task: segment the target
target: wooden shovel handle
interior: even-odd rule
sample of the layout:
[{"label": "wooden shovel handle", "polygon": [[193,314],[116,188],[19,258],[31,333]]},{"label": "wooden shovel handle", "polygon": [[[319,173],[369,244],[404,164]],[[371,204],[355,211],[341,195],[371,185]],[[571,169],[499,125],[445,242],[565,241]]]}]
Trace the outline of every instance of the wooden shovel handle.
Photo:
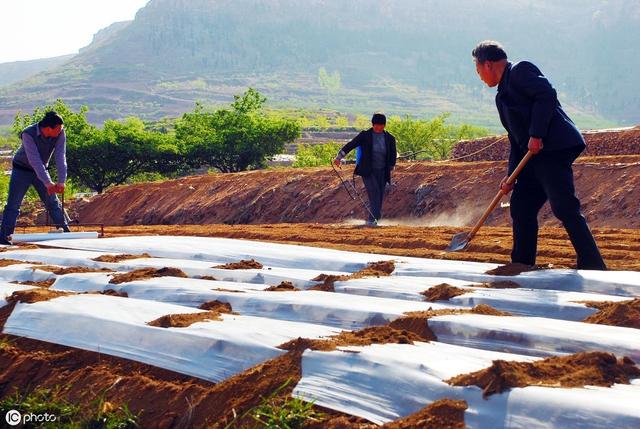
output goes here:
[{"label": "wooden shovel handle", "polygon": [[[467,240],[471,240],[472,239],[505,194],[501,188],[494,198],[489,206],[485,211],[482,216],[468,235]],[[527,163],[534,155],[531,151],[528,151],[511,175],[510,175],[505,183],[510,185],[514,183],[520,173]]]}]

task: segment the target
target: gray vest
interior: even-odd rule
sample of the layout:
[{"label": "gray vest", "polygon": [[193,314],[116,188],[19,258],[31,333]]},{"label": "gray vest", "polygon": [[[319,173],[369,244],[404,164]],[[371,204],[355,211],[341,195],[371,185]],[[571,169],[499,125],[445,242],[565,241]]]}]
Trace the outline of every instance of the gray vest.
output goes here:
[{"label": "gray vest", "polygon": [[[20,135],[21,139],[24,133],[28,134],[35,143],[39,154],[45,168],[48,168],[49,162],[54,151],[57,138],[46,138],[42,135],[38,135],[38,124],[36,123],[24,129]],[[21,167],[28,169],[33,169],[30,164],[23,143],[13,157],[13,163]]]}]

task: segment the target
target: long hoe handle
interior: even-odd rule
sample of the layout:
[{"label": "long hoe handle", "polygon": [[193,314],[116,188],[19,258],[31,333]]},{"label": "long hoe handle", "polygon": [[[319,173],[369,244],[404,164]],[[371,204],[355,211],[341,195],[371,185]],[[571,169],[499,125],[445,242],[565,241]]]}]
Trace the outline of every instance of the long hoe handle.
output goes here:
[{"label": "long hoe handle", "polygon": [[[489,206],[485,211],[481,217],[467,236],[467,241],[471,240],[484,223],[490,214],[498,204],[502,198],[505,194],[501,188],[494,198]],[[526,155],[522,159],[516,168],[511,175],[507,178],[506,184],[510,185],[514,183],[520,173],[527,163],[534,155],[531,151],[528,151]]]}]

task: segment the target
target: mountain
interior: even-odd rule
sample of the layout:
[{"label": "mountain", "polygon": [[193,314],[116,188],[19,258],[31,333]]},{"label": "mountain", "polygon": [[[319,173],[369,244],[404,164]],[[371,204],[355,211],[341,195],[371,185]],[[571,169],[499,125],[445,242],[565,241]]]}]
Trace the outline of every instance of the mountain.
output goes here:
[{"label": "mountain", "polygon": [[4,63],[0,63],[0,86],[9,85],[25,79],[44,71],[54,69],[74,57],[74,54],[43,59],[24,61],[20,61]]},{"label": "mountain", "polygon": [[[493,91],[483,87],[476,75],[469,52],[478,41],[489,38],[502,41],[513,59],[531,59],[550,77],[577,122],[599,125],[640,123],[640,83],[633,72],[640,66],[640,57],[635,54],[640,43],[640,3],[635,0],[565,0],[561,2],[546,0],[380,0],[374,3],[364,0],[174,0],[151,0],[130,23],[120,23],[97,34],[93,43],[64,65],[0,90],[0,123],[7,121],[18,108],[28,109],[60,96],[73,105],[89,104],[93,121],[133,114],[147,119],[178,115],[192,108],[197,99],[209,104],[225,102],[251,84],[265,94],[272,103],[314,108],[330,107],[349,112],[369,112],[378,108],[391,113],[434,114],[449,110],[454,118],[485,125],[498,126],[492,102]],[[319,68],[340,74],[340,89],[328,93],[318,82]]]}]

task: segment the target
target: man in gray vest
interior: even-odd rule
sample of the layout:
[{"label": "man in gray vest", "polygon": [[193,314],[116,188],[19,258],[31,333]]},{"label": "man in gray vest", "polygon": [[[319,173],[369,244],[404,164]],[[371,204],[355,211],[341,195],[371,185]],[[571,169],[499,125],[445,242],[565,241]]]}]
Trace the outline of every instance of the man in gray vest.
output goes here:
[{"label": "man in gray vest", "polygon": [[386,184],[391,182],[391,172],[395,166],[397,157],[395,137],[385,130],[386,122],[386,116],[381,113],[375,113],[372,118],[372,127],[365,131],[360,132],[355,138],[342,147],[334,160],[334,164],[339,167],[343,158],[351,151],[356,148],[360,148],[361,154],[356,166],[354,173],[362,177],[368,195],[370,206],[370,213],[366,225],[373,227],[377,226],[382,214],[382,207],[385,194]]},{"label": "man in gray vest", "polygon": [[[30,186],[34,186],[56,226],[68,233],[69,229],[64,214],[55,193],[63,193],[67,174],[66,155],[66,137],[63,124],[63,119],[54,111],[49,111],[41,121],[24,129],[21,134],[22,145],[14,156],[7,200],[2,217],[2,223],[0,227],[0,244],[11,245],[9,237],[13,234],[23,198]],[[53,182],[47,170],[51,158],[54,153],[58,177],[57,184]]]}]

